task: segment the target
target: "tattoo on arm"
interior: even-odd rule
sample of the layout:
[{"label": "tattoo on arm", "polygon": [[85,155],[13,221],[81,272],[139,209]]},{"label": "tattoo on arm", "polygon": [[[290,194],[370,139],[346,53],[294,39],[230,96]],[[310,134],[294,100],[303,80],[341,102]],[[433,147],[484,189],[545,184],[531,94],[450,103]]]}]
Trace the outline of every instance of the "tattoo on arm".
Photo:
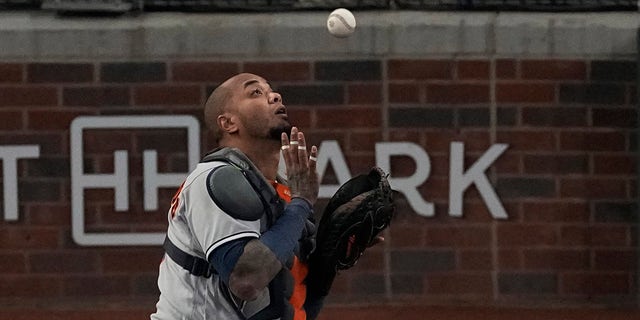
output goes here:
[{"label": "tattoo on arm", "polygon": [[229,286],[233,294],[243,300],[250,301],[256,299],[261,290],[265,288],[281,269],[282,265],[273,252],[258,239],[250,240],[245,246],[243,253],[238,260],[229,278]]}]

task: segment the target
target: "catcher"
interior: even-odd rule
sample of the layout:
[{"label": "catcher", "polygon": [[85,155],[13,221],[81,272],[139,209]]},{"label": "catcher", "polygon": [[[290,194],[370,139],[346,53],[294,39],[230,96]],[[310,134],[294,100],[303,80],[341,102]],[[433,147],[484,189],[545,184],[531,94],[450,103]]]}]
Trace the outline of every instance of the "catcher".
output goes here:
[{"label": "catcher", "polygon": [[[379,232],[388,225],[393,209],[390,190],[384,173],[375,168],[367,175],[359,176],[346,183],[331,200],[317,228],[313,217],[313,207],[317,199],[319,184],[316,166],[317,149],[314,145],[307,150],[304,134],[291,124],[281,97],[263,77],[245,72],[229,79],[215,89],[205,105],[205,121],[220,146],[206,155],[177,191],[169,208],[167,236],[164,245],[166,253],[159,269],[158,284],[160,295],[152,320],[186,319],[265,320],[302,320],[315,318],[337,272],[353,265]],[[284,157],[287,174],[286,181],[277,174],[280,156]]]}]

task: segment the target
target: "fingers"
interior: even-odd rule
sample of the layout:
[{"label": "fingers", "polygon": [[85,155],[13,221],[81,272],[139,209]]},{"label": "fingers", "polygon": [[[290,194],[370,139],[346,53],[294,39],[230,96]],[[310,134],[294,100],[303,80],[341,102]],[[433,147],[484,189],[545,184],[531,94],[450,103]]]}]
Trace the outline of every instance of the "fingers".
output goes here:
[{"label": "fingers", "polygon": [[301,170],[305,171],[309,169],[315,172],[316,168],[318,150],[316,146],[312,146],[309,154],[307,149],[305,135],[296,127],[292,127],[290,138],[286,133],[282,133],[281,138],[281,148],[283,156],[288,172],[295,170]]},{"label": "fingers", "polygon": [[282,132],[281,137],[281,152],[282,152],[286,167],[290,168],[292,164],[291,158],[289,150],[290,148],[289,139],[287,133]]},{"label": "fingers", "polygon": [[303,133],[302,132],[298,132],[297,136],[298,142],[298,147],[297,151],[298,162],[302,168],[308,168],[309,166],[309,162],[305,138]]},{"label": "fingers", "polygon": [[315,172],[316,172],[317,160],[317,156],[318,150],[316,146],[315,145],[311,147],[311,150],[309,158],[309,167],[310,171]]}]

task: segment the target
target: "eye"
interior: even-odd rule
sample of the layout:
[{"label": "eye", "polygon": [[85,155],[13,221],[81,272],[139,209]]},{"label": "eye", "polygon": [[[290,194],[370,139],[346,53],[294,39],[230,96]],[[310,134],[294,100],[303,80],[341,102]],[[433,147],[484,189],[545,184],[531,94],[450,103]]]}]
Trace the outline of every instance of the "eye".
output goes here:
[{"label": "eye", "polygon": [[258,96],[262,95],[263,91],[261,90],[263,89],[257,88],[253,90],[252,90],[251,94],[254,96]]}]

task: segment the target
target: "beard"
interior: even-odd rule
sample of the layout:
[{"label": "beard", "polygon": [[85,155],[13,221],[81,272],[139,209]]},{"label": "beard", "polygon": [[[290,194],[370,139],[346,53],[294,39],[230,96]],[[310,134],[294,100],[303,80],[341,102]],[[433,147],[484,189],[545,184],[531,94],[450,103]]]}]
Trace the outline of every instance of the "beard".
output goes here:
[{"label": "beard", "polygon": [[269,129],[268,138],[271,139],[279,141],[281,140],[281,134],[285,132],[288,136],[290,134],[292,126],[287,122],[286,124],[283,124],[276,127],[273,127]]}]

